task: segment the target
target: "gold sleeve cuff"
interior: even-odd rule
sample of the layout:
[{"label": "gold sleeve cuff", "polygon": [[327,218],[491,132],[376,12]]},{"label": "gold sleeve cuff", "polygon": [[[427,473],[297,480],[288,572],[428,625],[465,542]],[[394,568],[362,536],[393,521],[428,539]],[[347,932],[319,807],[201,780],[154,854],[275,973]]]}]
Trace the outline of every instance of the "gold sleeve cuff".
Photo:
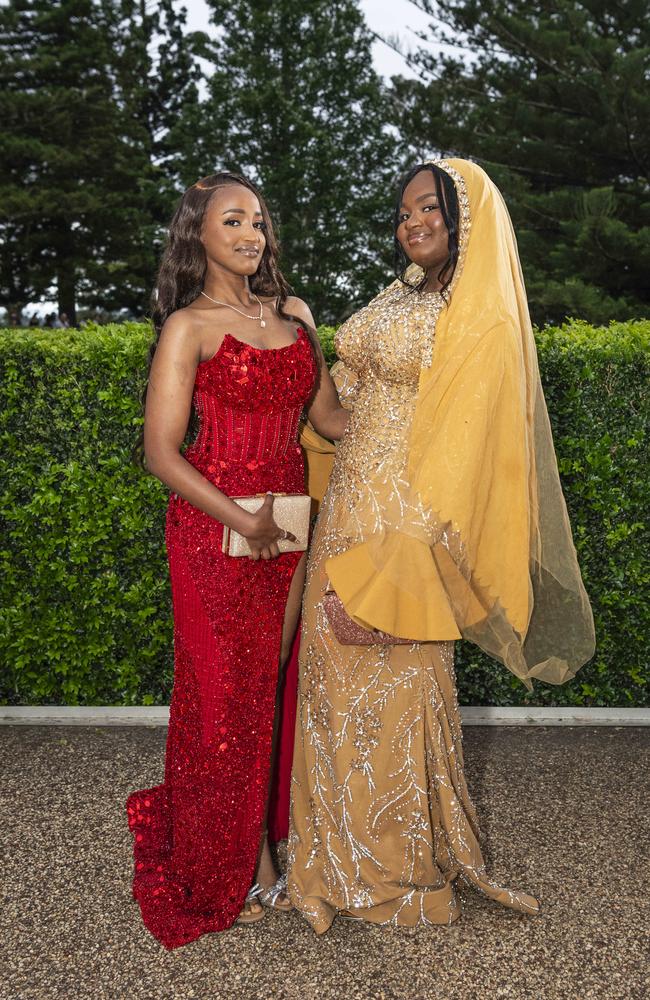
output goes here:
[{"label": "gold sleeve cuff", "polygon": [[425,543],[408,536],[391,533],[382,540],[381,567],[379,571],[372,552],[372,543],[365,542],[354,546],[344,553],[328,558],[326,568],[332,586],[341,599],[348,614],[361,625],[379,629],[392,635],[417,641],[446,641],[460,638],[459,631],[430,549]]}]

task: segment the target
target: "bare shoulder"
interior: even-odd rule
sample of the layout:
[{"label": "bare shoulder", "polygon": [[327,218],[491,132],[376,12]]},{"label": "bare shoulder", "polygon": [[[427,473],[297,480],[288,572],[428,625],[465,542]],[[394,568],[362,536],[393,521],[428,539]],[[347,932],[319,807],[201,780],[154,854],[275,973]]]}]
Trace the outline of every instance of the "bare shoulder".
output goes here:
[{"label": "bare shoulder", "polygon": [[200,360],[204,319],[198,311],[185,308],[176,311],[169,316],[163,326],[159,340],[157,353],[180,360],[191,362]]},{"label": "bare shoulder", "polygon": [[284,306],[284,311],[289,314],[297,317],[305,322],[315,329],[316,324],[310,308],[301,298],[294,296],[289,296]]},{"label": "bare shoulder", "polygon": [[195,346],[200,342],[201,335],[205,326],[205,318],[200,310],[195,310],[188,308],[183,308],[172,313],[164,323],[161,334],[161,342],[163,338],[170,342],[181,342]]}]

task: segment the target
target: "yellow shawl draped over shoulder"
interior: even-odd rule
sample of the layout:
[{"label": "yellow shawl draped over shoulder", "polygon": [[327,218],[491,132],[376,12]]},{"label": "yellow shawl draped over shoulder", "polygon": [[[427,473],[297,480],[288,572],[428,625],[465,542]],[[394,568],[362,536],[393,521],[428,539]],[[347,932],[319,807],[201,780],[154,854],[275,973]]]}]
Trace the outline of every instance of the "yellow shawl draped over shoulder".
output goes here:
[{"label": "yellow shawl draped over shoulder", "polygon": [[459,201],[459,258],[449,294],[438,315],[432,356],[422,370],[410,438],[407,482],[382,482],[379,475],[369,486],[373,504],[355,511],[357,545],[326,562],[330,580],[350,615],[362,625],[421,642],[465,637],[505,664],[530,688],[532,677],[558,684],[570,679],[594,651],[593,617],[581,578],[559,479],[514,233],[502,195],[481,168],[467,160],[435,160],[453,178]]}]

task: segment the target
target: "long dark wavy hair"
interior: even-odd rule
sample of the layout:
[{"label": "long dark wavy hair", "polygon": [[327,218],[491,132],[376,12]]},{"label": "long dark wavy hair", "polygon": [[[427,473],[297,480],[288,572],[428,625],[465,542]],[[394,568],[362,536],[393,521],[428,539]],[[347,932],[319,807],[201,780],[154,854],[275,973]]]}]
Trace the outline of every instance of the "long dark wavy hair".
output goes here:
[{"label": "long dark wavy hair", "polygon": [[418,284],[414,284],[406,279],[405,274],[411,262],[397,237],[397,229],[400,223],[400,210],[405,189],[413,178],[422,171],[429,171],[433,176],[439,205],[448,234],[448,256],[439,271],[437,277],[441,284],[440,294],[445,298],[453,277],[459,254],[459,206],[455,185],[451,177],[438,165],[430,163],[420,163],[411,168],[402,178],[399,183],[394,213],[394,260],[395,272],[400,281],[415,291],[422,292],[429,277],[425,274]]},{"label": "long dark wavy hair", "polygon": [[[207,259],[201,236],[205,214],[209,203],[216,190],[236,183],[251,191],[258,199],[263,217],[266,245],[256,273],[249,278],[249,288],[257,295],[275,297],[276,309],[281,318],[294,321],[306,328],[312,342],[315,334],[304,321],[283,311],[286,301],[292,290],[280,270],[278,262],[279,248],[268,209],[261,193],[255,185],[243,175],[226,170],[202,178],[185,191],[170,222],[166,246],[161,261],[151,299],[151,314],[155,335],[149,351],[147,377],[141,398],[143,410],[146,400],[150,370],[163,326],[172,313],[189,305],[199,296],[203,288],[207,269]],[[134,449],[134,458],[139,465],[144,466],[144,433],[142,429]]]}]

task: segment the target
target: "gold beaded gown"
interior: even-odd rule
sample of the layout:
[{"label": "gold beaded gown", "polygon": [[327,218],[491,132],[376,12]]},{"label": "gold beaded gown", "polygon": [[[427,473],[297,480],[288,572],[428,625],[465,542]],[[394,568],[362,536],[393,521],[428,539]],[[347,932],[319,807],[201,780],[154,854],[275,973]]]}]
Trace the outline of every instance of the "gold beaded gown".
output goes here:
[{"label": "gold beaded gown", "polygon": [[[340,328],[335,346],[341,361],[334,371],[342,403],[351,409],[350,423],[340,444],[312,542],[303,607],[298,716],[294,756],[289,854],[289,888],[292,901],[318,933],[327,930],[338,911],[344,910],[375,923],[450,923],[461,913],[454,882],[459,874],[506,906],[534,914],[539,908],[534,897],[497,886],[487,876],[481,854],[477,821],[464,778],[460,721],[455,682],[453,641],[355,647],[338,644],[328,624],[322,601],[328,582],[325,560],[349,549],[358,539],[349,536],[351,511],[361,504],[367,484],[380,465],[383,475],[401,479],[406,473],[407,444],[415,407],[423,354],[428,351],[441,301],[439,294],[415,295],[397,281]],[[460,636],[452,621],[450,635]]]}]

